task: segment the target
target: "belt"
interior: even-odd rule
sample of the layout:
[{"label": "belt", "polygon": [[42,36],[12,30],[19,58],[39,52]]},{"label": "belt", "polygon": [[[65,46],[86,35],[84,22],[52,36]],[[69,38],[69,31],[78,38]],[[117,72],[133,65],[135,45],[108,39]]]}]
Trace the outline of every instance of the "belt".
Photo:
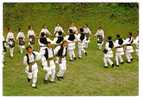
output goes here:
[{"label": "belt", "polygon": [[27,65],[32,65],[36,63],[36,61],[32,62],[31,62]]},{"label": "belt", "polygon": [[53,57],[49,58],[46,60],[53,60],[55,58]]},{"label": "belt", "polygon": [[29,72],[32,72],[32,65],[35,64],[35,60],[34,62],[31,62],[27,65],[29,65]]}]

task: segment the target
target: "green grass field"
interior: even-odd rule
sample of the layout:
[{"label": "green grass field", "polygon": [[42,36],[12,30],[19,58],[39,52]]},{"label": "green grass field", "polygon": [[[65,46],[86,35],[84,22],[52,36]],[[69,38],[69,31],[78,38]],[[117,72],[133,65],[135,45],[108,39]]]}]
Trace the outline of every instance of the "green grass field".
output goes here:
[{"label": "green grass field", "polygon": [[[84,55],[83,59],[78,59],[73,63],[68,61],[67,64],[68,69],[65,75],[65,79],[62,81],[56,81],[56,83],[52,83],[46,84],[43,83],[44,76],[44,72],[41,67],[41,65],[39,62],[38,85],[38,89],[33,89],[26,79],[26,75],[24,71],[25,67],[22,62],[24,54],[22,56],[19,52],[18,46],[16,45],[14,53],[14,59],[9,58],[9,53],[7,52],[4,58],[5,60],[5,64],[3,70],[3,95],[6,96],[134,96],[138,95],[138,61],[137,57],[134,52],[134,61],[130,64],[125,63],[118,68],[106,68],[108,69],[103,68],[103,55],[102,51],[98,50],[97,47],[96,40],[91,35],[91,41],[89,45],[88,51],[88,55],[86,58]],[[10,26],[16,34],[17,27],[22,27],[26,35],[27,25],[32,24],[34,29],[38,35],[42,25],[46,23],[49,27],[50,31],[52,31],[55,24],[60,23],[66,30],[71,23],[75,22],[78,27],[85,23],[89,24],[89,26],[94,34],[98,26],[103,26],[105,31],[106,36],[111,35],[115,39],[114,33],[118,32],[122,34],[123,37],[127,36],[127,32],[136,32],[138,29],[138,8],[134,7],[129,7],[123,4],[119,6],[118,4],[63,4],[59,4],[55,7],[56,4],[12,4],[4,4],[4,37],[6,34],[6,27]],[[38,44],[36,44],[34,49],[38,50]]]}]

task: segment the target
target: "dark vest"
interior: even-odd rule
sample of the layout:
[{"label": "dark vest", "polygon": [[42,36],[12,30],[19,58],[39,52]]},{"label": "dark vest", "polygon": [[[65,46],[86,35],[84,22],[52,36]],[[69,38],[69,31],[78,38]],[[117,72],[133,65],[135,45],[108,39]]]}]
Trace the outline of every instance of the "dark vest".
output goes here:
[{"label": "dark vest", "polygon": [[41,37],[40,39],[40,43],[45,44],[45,46],[48,42],[46,38],[47,37]]},{"label": "dark vest", "polygon": [[65,57],[67,54],[67,47],[66,50],[65,55],[63,55],[63,50],[65,49],[61,46],[57,54],[58,57]]},{"label": "dark vest", "polygon": [[[44,55],[46,59],[46,61],[49,57],[49,55],[48,48],[45,49],[45,54]],[[54,51],[52,47],[53,57],[54,55]]]},{"label": "dark vest", "polygon": [[[28,53],[27,55],[26,53],[27,59],[27,64],[30,64],[29,59]],[[34,52],[31,53],[34,55],[34,61],[36,58],[36,56]]]},{"label": "dark vest", "polygon": [[56,42],[57,43],[61,43],[64,39],[62,35],[61,35],[56,38],[58,38]]},{"label": "dark vest", "polygon": [[68,40],[73,41],[74,41],[75,37],[75,35],[73,34],[69,34],[69,36]]},{"label": "dark vest", "polygon": [[80,40],[83,41],[85,37],[85,34],[84,33],[80,33],[81,35],[80,36]]}]

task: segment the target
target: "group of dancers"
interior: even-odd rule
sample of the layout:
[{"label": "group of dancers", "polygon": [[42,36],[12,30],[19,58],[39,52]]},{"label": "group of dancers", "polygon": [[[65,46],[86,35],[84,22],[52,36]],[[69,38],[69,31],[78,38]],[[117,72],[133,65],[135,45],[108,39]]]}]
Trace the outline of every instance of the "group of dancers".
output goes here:
[{"label": "group of dancers", "polygon": [[[37,40],[35,32],[32,27],[33,26],[29,26],[28,29],[27,35],[28,41],[28,46],[26,47],[26,51],[23,62],[26,66],[25,73],[26,71],[28,82],[32,82],[32,86],[33,88],[37,88],[37,80],[38,66],[37,61],[40,61],[43,69],[45,71],[44,82],[46,84],[50,82],[52,83],[55,82],[55,77],[59,80],[63,80],[64,79],[64,75],[67,69],[67,53],[71,62],[74,62],[77,58],[81,59],[84,55],[87,56],[87,53],[88,45],[90,41],[90,37],[92,33],[87,24],[80,28],[78,29],[73,23],[68,29],[67,35],[66,33],[61,26],[58,23],[54,29],[53,35],[48,29],[47,26],[44,25],[39,34],[38,38]],[[120,35],[121,34],[117,34],[115,42],[113,41],[111,36],[110,35],[106,41],[105,42],[104,31],[101,26],[96,30],[95,36],[97,41],[97,45],[99,49],[103,49],[104,56],[103,59],[104,63],[104,67],[107,68],[110,64],[113,68],[115,64],[114,64],[112,60],[113,56],[113,48],[115,48],[115,56],[116,66],[119,66],[119,64],[124,62],[122,57],[125,51],[125,53],[127,60],[128,64],[129,62],[130,64],[133,59],[132,54],[130,53],[134,52],[132,45],[132,44],[136,44],[136,50],[138,55],[138,48],[139,42],[138,35],[134,40],[131,33],[130,32],[128,38],[124,40]],[[8,47],[9,48],[10,56],[12,59],[14,57],[14,53],[15,43],[17,39],[20,53],[23,54],[23,51],[25,51],[26,39],[24,32],[19,27],[18,29],[18,33],[15,41],[14,33],[10,30],[12,29],[8,28],[8,33],[5,42],[5,39],[3,39],[3,49],[5,53]],[[34,46],[37,42],[39,45],[39,50],[35,50]],[[75,54],[75,50],[77,46],[78,53],[77,57]],[[58,72],[56,72],[56,66],[60,66]],[[51,39],[51,37],[52,36],[55,38]],[[35,41],[38,40],[38,42]]]}]

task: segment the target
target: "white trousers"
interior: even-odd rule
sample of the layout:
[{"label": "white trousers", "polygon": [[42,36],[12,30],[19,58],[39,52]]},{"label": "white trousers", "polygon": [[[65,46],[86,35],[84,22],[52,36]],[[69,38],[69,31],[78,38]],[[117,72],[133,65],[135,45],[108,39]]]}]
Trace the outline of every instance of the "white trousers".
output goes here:
[{"label": "white trousers", "polygon": [[116,65],[120,65],[118,64],[123,62],[123,60],[122,55],[118,54],[117,52],[115,56]]},{"label": "white trousers", "polygon": [[82,54],[86,52],[84,48],[80,47],[78,49],[78,56],[81,57],[82,57]]},{"label": "white trousers", "polygon": [[112,65],[113,63],[113,62],[110,57],[105,57],[105,55],[103,61],[104,59],[104,66]]},{"label": "white trousers", "polygon": [[22,54],[24,49],[25,49],[25,46],[23,45],[19,45],[20,51],[21,55]]},{"label": "white trousers", "polygon": [[32,87],[35,87],[37,82],[37,81],[38,67],[36,63],[32,65],[32,72],[29,72],[29,66],[26,67],[27,78],[28,77],[30,79],[32,79]]},{"label": "white trousers", "polygon": [[97,43],[98,48],[101,49],[102,49],[103,42],[101,43]]},{"label": "white trousers", "polygon": [[14,50],[14,46],[13,48],[9,48],[11,58],[12,57],[13,57]]},{"label": "white trousers", "polygon": [[74,60],[72,59],[76,57],[74,51],[74,49],[68,49],[68,53],[69,53],[70,60]]},{"label": "white trousers", "polygon": [[49,67],[47,62],[46,60],[45,63],[47,63],[42,66],[44,66],[43,70],[44,69],[46,73],[45,76],[45,80],[48,80],[51,75],[51,81],[54,81],[55,80],[56,68],[54,61],[55,60],[52,60],[48,63],[50,63],[49,66],[50,65]]},{"label": "white trousers", "polygon": [[63,77],[66,70],[67,69],[66,64],[66,58],[62,58],[61,63],[59,63],[59,70],[57,74],[58,77]]},{"label": "white trousers", "polygon": [[133,55],[129,52],[124,53],[126,54],[127,61],[130,62],[131,62],[132,56]]},{"label": "white trousers", "polygon": [[87,42],[85,42],[84,47],[86,50],[88,47],[89,43]]}]

